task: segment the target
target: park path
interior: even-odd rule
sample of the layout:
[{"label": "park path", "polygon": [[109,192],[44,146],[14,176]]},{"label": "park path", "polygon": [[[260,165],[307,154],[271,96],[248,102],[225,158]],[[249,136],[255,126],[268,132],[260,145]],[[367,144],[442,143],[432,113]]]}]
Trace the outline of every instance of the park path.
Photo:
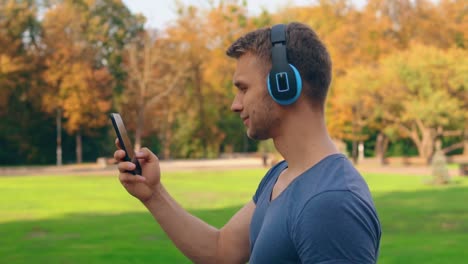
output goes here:
[{"label": "park path", "polygon": [[[29,166],[7,167],[0,167],[0,176],[16,176],[41,175],[116,175],[117,171],[116,165],[102,165],[95,163],[86,163],[82,164],[75,164],[59,166]],[[162,171],[176,171],[199,170],[217,170],[251,168],[264,168],[260,158],[252,157],[240,158],[213,159],[207,160],[164,160],[160,162]],[[356,166],[361,173],[387,173],[407,175],[431,175],[431,167],[427,166],[391,165],[383,166],[370,162],[365,162]],[[459,175],[458,169],[449,169],[450,176],[455,176]]]},{"label": "park path", "polygon": [[[52,175],[71,175],[104,174],[117,174],[117,166],[113,164],[109,165],[102,165],[95,163],[84,163],[82,164],[74,164],[59,166],[34,166],[0,167],[0,176]],[[233,158],[229,159],[192,160],[164,160],[160,161],[161,171],[176,171],[199,170],[233,169],[244,168],[262,168],[261,160],[257,158]]]}]

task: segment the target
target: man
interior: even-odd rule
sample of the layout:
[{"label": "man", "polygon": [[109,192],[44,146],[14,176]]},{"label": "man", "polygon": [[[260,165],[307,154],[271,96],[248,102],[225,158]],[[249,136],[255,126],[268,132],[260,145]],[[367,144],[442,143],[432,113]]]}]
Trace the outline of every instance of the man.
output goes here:
[{"label": "man", "polygon": [[376,263],[378,255],[381,232],[378,217],[366,183],[348,160],[336,148],[329,136],[325,125],[324,112],[325,99],[331,79],[331,62],[327,50],[310,28],[300,23],[292,23],[253,31],[235,41],[227,51],[227,55],[238,60],[233,84],[239,89],[230,108],[241,116],[250,138],[260,140],[272,138],[276,148],[285,160],[274,166],[261,181],[252,200],[236,213],[225,226],[218,230],[186,212],[167,192],[160,180],[160,170],[157,157],[145,147],[137,154],[143,170],[142,176],[135,176],[125,172],[136,168],[132,162],[123,162],[124,152],[118,149],[114,156],[119,162],[120,180],[128,192],[140,200],[148,209],[174,243],[188,258],[197,263],[244,263],[248,261],[253,264],[290,263]]}]

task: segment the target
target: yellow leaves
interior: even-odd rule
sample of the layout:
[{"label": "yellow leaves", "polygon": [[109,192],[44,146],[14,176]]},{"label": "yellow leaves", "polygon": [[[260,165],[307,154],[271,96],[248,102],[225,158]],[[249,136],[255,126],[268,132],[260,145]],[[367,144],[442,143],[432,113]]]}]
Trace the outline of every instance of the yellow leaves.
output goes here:
[{"label": "yellow leaves", "polygon": [[43,98],[43,103],[47,111],[53,112],[55,107],[61,108],[66,119],[65,128],[70,134],[79,130],[84,131],[105,125],[107,125],[107,112],[112,108],[112,91],[114,79],[106,68],[97,65],[97,61],[101,59],[97,54],[101,52],[103,41],[107,40],[105,34],[109,28],[108,24],[100,25],[101,17],[91,15],[92,9],[97,3],[92,0],[87,0],[86,4],[88,9],[83,11],[81,6],[68,1],[56,5],[45,13],[43,23],[44,27],[44,37],[43,41],[47,48],[46,64],[48,68],[43,77],[49,83],[49,89]]},{"label": "yellow leaves", "polygon": [[409,50],[392,56],[388,58],[387,65],[392,63],[396,72],[396,76],[404,84],[403,88],[407,91],[407,95],[403,100],[407,102],[404,109],[407,109],[405,117],[409,120],[413,120],[417,118],[421,119],[426,125],[433,126],[439,125],[446,126],[455,120],[460,120],[468,109],[466,103],[462,101],[466,98],[466,91],[462,90],[468,83],[463,81],[465,74],[460,71],[460,65],[467,65],[468,52],[455,49],[443,50],[428,46],[417,44],[413,44]]},{"label": "yellow leaves", "polygon": [[374,68],[361,66],[349,71],[347,75],[339,77],[333,84],[332,91],[332,95],[329,101],[328,123],[329,129],[332,135],[337,138],[344,138],[357,137],[363,128],[370,125],[378,109],[378,101],[377,90],[379,85],[375,77],[378,71]]},{"label": "yellow leaves", "polygon": [[9,56],[6,54],[0,54],[0,75],[5,75],[20,70],[24,67],[24,65],[21,61],[20,58],[13,58]]},{"label": "yellow leaves", "polygon": [[463,70],[468,68],[467,50],[454,49],[442,50],[438,48],[417,43],[411,43],[409,49],[395,52],[388,56],[384,57],[374,66],[357,66],[350,70],[345,75],[337,77],[333,84],[328,115],[330,129],[333,135],[344,138],[349,138],[349,130],[353,136],[365,126],[385,130],[392,126],[398,131],[406,131],[400,135],[419,134],[412,127],[417,121],[419,130],[439,127],[445,129],[462,128],[468,110],[466,101],[467,95],[468,78]]},{"label": "yellow leaves", "polygon": [[93,71],[88,65],[80,63],[76,63],[70,66],[70,74],[64,76],[60,89],[59,96],[62,103],[61,106],[64,112],[64,116],[67,120],[65,127],[69,133],[94,127],[104,125],[107,121],[107,116],[103,113],[107,113],[110,110],[111,104],[109,96],[110,92],[110,75],[103,70]]},{"label": "yellow leaves", "polygon": [[106,113],[111,109],[111,102],[110,100],[112,91],[112,78],[106,69],[94,69],[85,61],[75,60],[71,60],[62,65],[58,65],[56,61],[52,61],[44,76],[49,83],[50,89],[48,93],[44,93],[43,102],[46,111],[53,112],[58,107],[63,109],[64,116],[67,120],[65,127],[69,133],[73,133],[79,130],[86,130],[90,128],[104,125],[107,120]]}]

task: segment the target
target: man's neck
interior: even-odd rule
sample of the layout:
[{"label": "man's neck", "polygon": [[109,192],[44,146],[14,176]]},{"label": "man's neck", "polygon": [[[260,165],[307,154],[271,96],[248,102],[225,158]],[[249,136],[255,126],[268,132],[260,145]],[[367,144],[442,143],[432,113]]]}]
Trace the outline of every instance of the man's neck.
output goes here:
[{"label": "man's neck", "polygon": [[298,175],[311,167],[327,156],[334,154],[339,152],[329,136],[327,131],[323,114],[318,112],[306,112],[302,111],[285,119],[278,134],[274,139],[275,147],[288,163],[288,174],[293,175]]}]

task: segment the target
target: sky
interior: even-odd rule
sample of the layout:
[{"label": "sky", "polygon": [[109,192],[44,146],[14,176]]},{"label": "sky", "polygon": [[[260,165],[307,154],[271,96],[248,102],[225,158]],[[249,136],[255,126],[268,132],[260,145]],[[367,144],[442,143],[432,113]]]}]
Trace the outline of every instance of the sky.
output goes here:
[{"label": "sky", "polygon": [[[163,29],[169,23],[175,20],[176,16],[175,5],[176,0],[123,0],[123,1],[132,13],[142,13],[147,19],[146,27],[149,27]],[[247,6],[249,15],[256,15],[261,12],[262,8],[266,8],[269,12],[274,12],[283,6],[288,4],[294,6],[309,5],[315,2],[314,0],[247,0]],[[179,0],[185,4],[208,7],[208,0]],[[354,0],[355,3],[362,6],[365,0]]]}]

